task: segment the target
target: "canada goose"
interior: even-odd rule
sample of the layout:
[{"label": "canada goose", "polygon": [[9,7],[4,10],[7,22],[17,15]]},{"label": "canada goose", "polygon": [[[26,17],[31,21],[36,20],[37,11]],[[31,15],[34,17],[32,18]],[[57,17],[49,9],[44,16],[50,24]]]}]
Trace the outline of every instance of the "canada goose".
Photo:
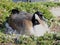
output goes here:
[{"label": "canada goose", "polygon": [[[8,20],[8,23],[10,27],[12,27],[12,29],[16,30],[18,33],[22,35],[35,35],[35,36],[40,36],[43,35],[47,31],[47,28],[48,28],[47,25],[45,24],[44,19],[42,13],[38,11],[35,12],[34,14],[31,14],[23,11],[18,11],[17,9],[13,9],[11,14]],[[7,27],[7,25],[6,26]],[[36,28],[38,28],[36,29]],[[39,29],[37,30],[37,29]]]},{"label": "canada goose", "polygon": [[42,13],[38,11],[36,12],[35,12],[32,18],[33,27],[35,34],[33,35],[38,36],[43,36],[46,32],[50,32],[49,28],[48,30],[48,26],[45,22],[45,19]]}]

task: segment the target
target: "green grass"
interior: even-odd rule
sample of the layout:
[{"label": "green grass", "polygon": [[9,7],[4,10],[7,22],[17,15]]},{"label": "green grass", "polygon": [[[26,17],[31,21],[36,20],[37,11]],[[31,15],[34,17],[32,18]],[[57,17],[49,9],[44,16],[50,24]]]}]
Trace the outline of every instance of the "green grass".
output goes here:
[{"label": "green grass", "polygon": [[[60,39],[60,36],[55,37],[57,36],[54,34],[45,34],[44,36],[38,37],[31,36],[27,38],[28,37],[25,37],[21,36],[17,41],[17,42],[12,38],[9,37],[9,36],[13,37],[14,36],[4,34],[5,26],[4,25],[5,20],[6,22],[6,17],[9,17],[10,14],[12,9],[17,8],[21,11],[25,11],[33,14],[34,12],[38,10],[39,11],[41,11],[46,19],[50,20],[51,18],[55,18],[54,17],[48,9],[50,8],[48,7],[53,7],[60,6],[60,3],[50,2],[43,2],[45,3],[41,2],[36,3],[38,2],[31,2],[33,3],[27,2],[21,2],[15,3],[11,1],[13,0],[0,0],[0,24],[2,24],[2,28],[0,28],[0,43],[9,43],[9,42],[18,44],[23,45],[51,45],[55,44],[56,40],[59,39]],[[56,44],[56,45],[60,45],[60,42],[59,42],[57,43]],[[49,25],[51,24],[49,23],[48,23]],[[7,37],[8,35],[8,38],[5,37]]]},{"label": "green grass", "polygon": [[43,36],[38,37],[34,36],[24,37],[25,36],[20,36],[17,40],[13,38],[12,39],[13,35],[8,35],[0,32],[0,43],[9,43],[22,45],[54,45],[55,44],[60,45],[60,42],[57,42],[59,37],[58,38],[56,34],[51,34],[47,33]]}]

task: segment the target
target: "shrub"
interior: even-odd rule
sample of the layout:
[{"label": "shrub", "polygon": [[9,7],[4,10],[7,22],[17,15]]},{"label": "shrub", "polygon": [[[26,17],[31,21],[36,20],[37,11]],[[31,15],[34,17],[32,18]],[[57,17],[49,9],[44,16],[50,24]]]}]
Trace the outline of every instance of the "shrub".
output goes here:
[{"label": "shrub", "polygon": [[4,43],[13,42],[12,38],[8,37],[10,36],[0,32],[0,43]]},{"label": "shrub", "polygon": [[[57,6],[57,5],[60,5],[60,3],[46,2],[46,3],[41,3],[39,2],[39,3],[36,3],[36,2],[34,3],[33,1],[31,4],[30,2],[18,2],[18,3],[14,3],[14,2],[12,2],[12,0],[0,0],[0,24],[1,24],[6,21],[6,17],[9,17],[9,16],[11,12],[9,11],[12,10],[13,8],[18,8],[20,11],[25,11],[33,14],[36,11],[38,10],[38,11],[41,11],[46,19],[47,19],[49,20],[54,17],[48,9],[49,7]],[[57,38],[57,39],[60,39],[60,37],[56,37],[56,35],[53,35],[53,34],[46,34],[44,36],[41,36],[41,37],[34,37],[34,36],[31,36],[27,38],[27,37],[23,37],[22,36],[18,39],[16,43],[21,44],[21,45],[53,45],[53,43],[55,40]],[[8,35],[1,33],[1,32],[4,32],[4,28],[3,29],[2,28],[0,28],[0,43],[2,43],[2,42],[4,43],[4,42],[6,43],[6,42],[14,42],[14,40],[12,40],[12,38],[6,38]],[[57,4],[55,5],[55,4]],[[12,36],[11,37],[12,37]],[[56,37],[56,38],[55,37]]]},{"label": "shrub", "polygon": [[47,33],[43,36],[38,37],[32,36],[27,37],[21,36],[20,37],[15,39],[16,38],[11,38],[14,36],[12,35],[7,35],[3,33],[0,32],[0,43],[10,43],[20,45],[48,45],[46,44],[51,45],[57,44],[58,45],[60,44],[60,42],[57,40],[59,37],[56,38],[57,35],[55,34],[51,34]]},{"label": "shrub", "polygon": [[59,6],[55,3],[57,2],[46,2],[42,4],[49,8],[50,7],[54,7]]},{"label": "shrub", "polygon": [[[4,23],[2,22],[6,21],[6,16],[7,18],[10,14],[10,10],[12,10],[14,8],[18,8],[20,10],[28,12],[33,14],[36,10],[37,12],[37,10],[42,12],[46,19],[47,18],[49,20],[54,16],[50,13],[52,12],[49,12],[49,11],[46,6],[45,6],[41,3],[36,3],[32,2],[34,3],[26,2],[17,2],[17,3],[7,0],[6,1],[2,0],[0,2],[0,15],[2,15],[0,18],[0,23]],[[47,4],[46,3],[46,5],[47,5]]]}]

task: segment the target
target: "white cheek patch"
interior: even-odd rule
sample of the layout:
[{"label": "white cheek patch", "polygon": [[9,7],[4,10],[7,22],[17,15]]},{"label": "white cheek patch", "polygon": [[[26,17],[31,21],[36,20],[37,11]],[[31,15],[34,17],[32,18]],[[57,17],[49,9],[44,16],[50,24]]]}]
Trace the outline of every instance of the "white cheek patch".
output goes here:
[{"label": "white cheek patch", "polygon": [[40,19],[38,15],[36,13],[35,15],[35,19],[39,20]]}]

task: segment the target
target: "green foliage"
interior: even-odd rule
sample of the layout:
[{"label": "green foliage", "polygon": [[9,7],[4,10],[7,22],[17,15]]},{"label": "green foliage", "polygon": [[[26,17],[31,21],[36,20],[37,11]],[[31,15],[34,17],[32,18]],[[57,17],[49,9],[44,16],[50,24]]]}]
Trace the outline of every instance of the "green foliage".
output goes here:
[{"label": "green foliage", "polygon": [[46,2],[42,4],[45,5],[47,7],[54,7],[59,6],[55,3],[57,2]]},{"label": "green foliage", "polygon": [[[49,7],[55,7],[55,6],[60,6],[60,3],[54,3],[54,2],[45,2],[44,4],[43,2],[38,2],[37,4],[36,2],[32,2],[31,4],[30,2],[18,2],[18,3],[14,3],[14,2],[12,2],[12,0],[0,0],[0,24],[1,24],[6,21],[6,17],[9,17],[9,16],[11,12],[10,11],[15,8],[18,8],[20,11],[25,11],[33,14],[36,11],[38,10],[38,11],[41,11],[46,19],[50,20],[51,18],[55,17],[51,14],[51,12],[48,10]],[[55,34],[48,34],[47,32],[44,36],[41,36],[41,37],[34,37],[34,36],[30,36],[30,37],[23,37],[22,35],[17,41],[16,43],[21,45],[53,45],[53,42],[56,41],[57,39],[60,39],[60,36],[58,36],[56,37],[56,35]],[[4,30],[5,28],[2,29],[2,28],[0,28],[0,43],[8,43],[8,42],[12,42],[13,44],[14,40],[12,40],[12,38],[11,39],[10,36],[2,33],[1,32],[4,32]],[[60,45],[60,43],[57,43],[57,45]],[[49,23],[49,25],[51,24]],[[12,37],[12,36],[11,36]],[[56,39],[56,40],[55,40]]]},{"label": "green foliage", "polygon": [[[10,43],[15,44],[19,45],[17,44],[22,45],[52,45],[56,44],[59,45],[60,43],[58,40],[59,37],[55,34],[46,33],[44,36],[37,37],[33,36],[26,37],[22,36],[20,36],[16,41],[13,37],[12,39],[13,35],[7,35],[3,33],[0,32],[0,43]],[[57,43],[57,41],[58,41],[58,42]]]},{"label": "green foliage", "polygon": [[32,36],[26,37],[21,37],[19,38],[20,42],[19,44],[24,45],[22,44],[27,45],[53,45],[55,44],[59,45],[60,43],[56,42],[57,41],[56,36],[58,39],[60,37],[57,37],[57,35],[55,34],[47,33],[43,36],[37,37]]},{"label": "green foliage", "polygon": [[[49,12],[49,11],[45,5],[45,4],[32,2],[33,3],[27,2],[19,2],[15,3],[11,1],[13,0],[4,0],[6,1],[2,0],[0,2],[0,16],[1,14],[0,19],[0,23],[4,23],[2,22],[6,21],[6,16],[7,18],[10,14],[10,11],[14,8],[18,8],[21,12],[21,10],[24,11],[34,14],[33,13],[38,10],[39,11],[40,11],[44,14],[45,18],[47,18],[49,20],[54,16],[50,13],[52,12]],[[46,4],[46,5],[47,5],[48,4]]]},{"label": "green foliage", "polygon": [[10,36],[0,32],[0,43],[4,43],[13,42],[12,38],[8,37]]},{"label": "green foliage", "polygon": [[6,16],[7,18],[10,14],[10,11],[14,8],[18,8],[20,10],[28,12],[33,14],[34,12],[38,10],[39,11],[41,11],[46,19],[51,20],[49,19],[53,18],[53,16],[49,10],[48,9],[49,7],[53,7],[60,6],[60,3],[54,2],[43,2],[45,3],[41,2],[36,3],[38,2],[31,2],[33,3],[27,2],[18,2],[16,3],[11,1],[13,0],[0,0],[0,24],[2,24],[5,20],[6,22]]}]

